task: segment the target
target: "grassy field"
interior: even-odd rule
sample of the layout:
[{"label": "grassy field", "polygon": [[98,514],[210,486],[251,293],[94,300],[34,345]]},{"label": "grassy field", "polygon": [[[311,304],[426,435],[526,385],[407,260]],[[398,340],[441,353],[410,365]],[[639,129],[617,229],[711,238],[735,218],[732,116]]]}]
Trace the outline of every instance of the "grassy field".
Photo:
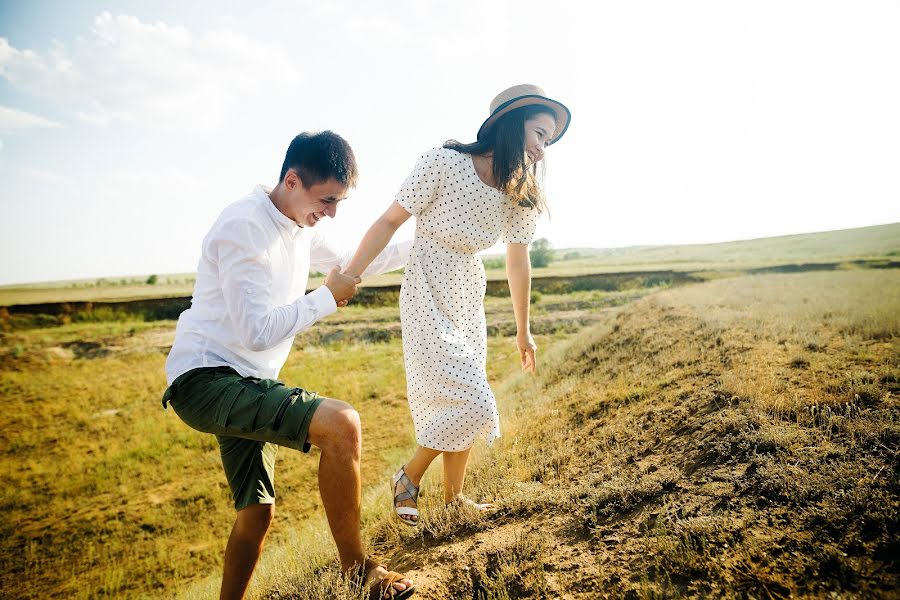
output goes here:
[{"label": "grassy field", "polygon": [[[748,597],[891,596],[898,585],[900,446],[900,272],[896,269],[858,269],[851,261],[895,257],[900,225],[701,247],[692,250],[632,249],[644,265],[725,266],[705,273],[710,282],[679,287],[534,294],[532,323],[540,348],[541,374],[533,379],[517,373],[513,318],[508,298],[488,297],[489,376],[500,402],[504,436],[492,449],[477,446],[469,492],[502,505],[490,518],[442,509],[438,468],[423,486],[424,525],[413,532],[390,518],[386,480],[414,444],[406,401],[397,308],[350,306],[299,337],[281,377],[354,404],[363,416],[364,524],[374,552],[416,575],[424,598],[633,597],[713,596]],[[174,335],[174,321],[102,320],[38,327],[7,327],[0,313],[0,393],[6,406],[0,426],[2,529],[0,596],[16,598],[172,597],[214,597],[223,548],[233,517],[214,439],[192,431],[160,406],[164,360]],[[337,572],[315,485],[317,456],[282,451],[278,468],[279,510],[252,593],[265,599],[355,597]],[[550,266],[553,275],[589,269],[628,270],[626,258],[584,253]],[[736,276],[753,265],[813,263],[815,258],[845,265],[841,270],[784,275]]]},{"label": "grassy field", "polygon": [[[501,505],[490,517],[442,508],[438,469],[423,484],[423,522],[413,531],[392,519],[386,485],[371,489],[365,496],[366,531],[376,552],[417,579],[423,599],[488,598],[608,598],[716,597],[753,598],[894,598],[900,583],[900,398],[900,273],[870,271],[761,276],[718,281],[662,292],[605,313],[596,324],[549,347],[538,379],[515,375],[496,386],[506,433],[491,450],[478,446],[469,478],[469,494]],[[253,596],[266,599],[359,598],[340,578],[322,520],[312,520],[284,544],[265,554]],[[215,576],[184,591],[185,599],[209,598],[215,591]]]},{"label": "grassy field", "polygon": [[[350,401],[361,411],[364,425],[365,530],[374,552],[418,577],[424,598],[653,597],[686,595],[890,597],[898,582],[900,386],[900,273],[892,269],[733,278],[674,289],[624,293],[581,292],[541,298],[534,308],[543,369],[536,379],[517,374],[513,341],[503,334],[512,318],[507,299],[488,298],[490,371],[503,415],[504,435],[493,448],[476,447],[468,493],[500,503],[501,510],[487,518],[440,508],[439,468],[430,473],[423,488],[423,526],[414,532],[391,519],[385,479],[414,444],[407,410],[395,308],[350,308],[300,338],[283,377]],[[193,432],[159,407],[164,356],[172,337],[172,322],[87,323],[6,333],[0,359],[0,389],[7,407],[2,428],[3,596],[20,598],[163,597],[177,592],[186,599],[215,597],[222,550],[233,517],[212,438]],[[339,576],[315,488],[315,456],[280,453],[278,515],[254,585],[254,598],[355,597]]]},{"label": "grassy field", "polygon": [[900,254],[900,223],[833,231],[726,242],[715,244],[637,247],[605,250],[587,249],[567,251],[583,255],[569,263],[573,266],[593,265],[601,268],[644,267],[652,265],[656,268],[672,268],[691,271],[704,269],[725,270],[732,268],[752,268],[788,263],[842,262],[847,260],[892,257],[895,261]]},{"label": "grassy field", "polygon": [[[3,523],[1,580],[4,596],[90,598],[99,596],[130,597],[169,595],[193,580],[217,571],[233,515],[214,438],[192,431],[160,406],[159,398],[165,386],[163,364],[174,334],[173,321],[82,323],[4,333],[0,350],[0,390],[6,406],[0,431]],[[412,429],[406,402],[397,306],[382,308],[348,307],[297,338],[296,347],[282,373],[283,379],[353,403],[363,416],[365,449],[362,467],[366,484],[383,484],[382,475],[399,461],[400,453],[412,443]],[[278,469],[279,514],[269,541],[274,548],[287,542],[307,520],[322,514],[316,487],[316,457],[283,450]],[[596,321],[607,307],[619,305],[651,290],[618,293],[586,292],[544,297],[534,306],[534,328],[540,345],[552,346],[570,333]],[[517,355],[512,338],[513,318],[509,299],[489,298],[486,307],[491,328],[489,376],[495,383],[516,370]]]},{"label": "grassy field", "polygon": [[[900,223],[861,228],[702,245],[654,246],[607,249],[562,249],[555,252],[556,260],[545,268],[535,269],[534,277],[569,277],[599,273],[671,270],[689,272],[744,270],[784,264],[811,263],[849,263],[855,260],[900,260]],[[182,297],[190,296],[193,289],[194,273],[160,275],[152,286],[145,283],[149,276],[66,281],[0,286],[0,306],[57,302],[89,302]],[[486,257],[488,280],[499,280],[505,277],[501,257]],[[364,286],[400,285],[401,274],[386,274],[366,279]],[[311,277],[309,284],[311,288],[321,284],[321,277]]]}]

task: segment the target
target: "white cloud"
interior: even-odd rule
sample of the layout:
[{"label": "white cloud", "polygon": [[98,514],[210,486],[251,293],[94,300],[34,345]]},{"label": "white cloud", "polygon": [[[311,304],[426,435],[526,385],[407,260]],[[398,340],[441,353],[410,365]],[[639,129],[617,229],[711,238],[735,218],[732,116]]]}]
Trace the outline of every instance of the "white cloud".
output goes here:
[{"label": "white cloud", "polygon": [[289,90],[300,80],[295,67],[281,48],[253,40],[228,30],[209,31],[197,36],[186,28],[159,22],[148,24],[135,17],[104,12],[95,18],[91,34],[75,41],[70,48],[57,41],[44,53],[14,48],[6,38],[0,38],[0,74],[16,87],[38,97],[58,102],[61,107],[85,122],[102,126],[117,121],[142,123],[150,127],[205,129],[221,125],[230,113],[252,101],[255,106],[271,90],[260,82],[271,82],[277,75]]},{"label": "white cloud", "polygon": [[51,182],[56,183],[65,182],[67,178],[55,172],[44,169],[25,167],[22,172],[27,176],[31,178],[46,182]]},{"label": "white cloud", "polygon": [[[538,0],[498,0],[487,2],[480,0],[458,0],[440,3],[424,3],[417,0],[395,0],[390,3],[363,3],[353,0],[317,1],[304,2],[304,9],[312,19],[329,23],[329,34],[346,40],[345,45],[358,41],[381,52],[387,49],[408,49],[421,56],[460,59],[473,56],[483,58],[487,48],[503,47],[511,39],[512,25],[516,18],[510,16],[512,12],[526,13],[546,10]],[[363,56],[354,60],[366,60]]]},{"label": "white cloud", "polygon": [[59,123],[31,113],[10,108],[4,106],[0,106],[0,133],[5,134],[14,133],[21,130],[44,127],[60,127]]}]

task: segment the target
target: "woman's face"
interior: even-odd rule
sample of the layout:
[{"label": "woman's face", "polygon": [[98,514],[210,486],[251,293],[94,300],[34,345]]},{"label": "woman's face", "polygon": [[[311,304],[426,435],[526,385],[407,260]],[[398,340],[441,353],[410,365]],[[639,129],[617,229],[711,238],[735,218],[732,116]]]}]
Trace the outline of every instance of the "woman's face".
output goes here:
[{"label": "woman's face", "polygon": [[556,123],[555,119],[552,115],[545,113],[541,113],[525,121],[525,142],[526,164],[535,164],[544,158],[544,149],[549,143],[556,129]]}]

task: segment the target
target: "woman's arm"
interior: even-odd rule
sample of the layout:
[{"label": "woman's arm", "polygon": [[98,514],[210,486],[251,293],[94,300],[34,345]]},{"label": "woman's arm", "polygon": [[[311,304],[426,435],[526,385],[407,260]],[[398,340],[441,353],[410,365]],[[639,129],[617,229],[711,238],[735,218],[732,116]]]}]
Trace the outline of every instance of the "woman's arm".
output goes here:
[{"label": "woman's arm", "polygon": [[507,243],[506,262],[507,275],[515,317],[517,329],[517,345],[519,350],[522,369],[531,371],[532,374],[536,373],[536,347],[530,331],[529,314],[531,279],[531,267],[529,257],[528,244]]},{"label": "woman's arm", "polygon": [[354,277],[360,277],[369,265],[384,249],[390,241],[396,231],[411,215],[407,210],[394,201],[381,217],[377,219],[364,236],[352,259],[343,272]]}]

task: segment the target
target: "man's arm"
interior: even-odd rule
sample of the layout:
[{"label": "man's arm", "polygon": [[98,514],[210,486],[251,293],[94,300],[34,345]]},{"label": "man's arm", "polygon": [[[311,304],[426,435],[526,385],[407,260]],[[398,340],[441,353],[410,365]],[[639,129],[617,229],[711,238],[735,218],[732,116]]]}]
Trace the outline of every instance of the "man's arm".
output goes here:
[{"label": "man's arm", "polygon": [[226,308],[236,329],[237,336],[246,347],[255,351],[265,350],[294,335],[336,310],[337,302],[351,297],[355,292],[356,280],[333,270],[323,286],[285,305],[275,306],[271,298],[272,274],[265,235],[259,227],[247,221],[234,221],[223,225],[221,235],[212,242],[212,250],[216,259]]}]

